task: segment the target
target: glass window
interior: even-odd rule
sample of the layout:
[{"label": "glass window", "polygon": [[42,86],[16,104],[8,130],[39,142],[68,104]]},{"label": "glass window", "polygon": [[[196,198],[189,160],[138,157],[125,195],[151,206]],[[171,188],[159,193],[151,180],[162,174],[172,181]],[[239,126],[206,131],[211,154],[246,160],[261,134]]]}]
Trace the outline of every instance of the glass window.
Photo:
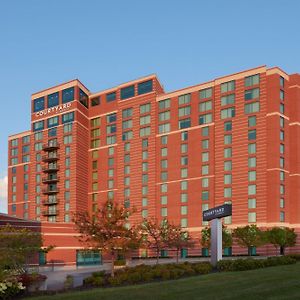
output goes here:
[{"label": "glass window", "polygon": [[182,170],[181,168],[181,178],[187,178],[188,176],[188,169],[187,168],[183,168]]},{"label": "glass window", "polygon": [[202,149],[208,149],[209,147],[209,140],[202,140],[201,145],[202,145]]},{"label": "glass window", "polygon": [[35,113],[36,112],[43,110],[45,108],[44,97],[39,97],[41,98],[34,99],[33,102],[33,107],[34,105],[33,109]]},{"label": "glass window", "polygon": [[84,105],[84,106],[88,108],[88,97],[86,93],[80,89],[79,90],[79,102]]},{"label": "glass window", "polygon": [[280,113],[284,114],[285,111],[284,104],[280,104]]},{"label": "glass window", "polygon": [[22,143],[25,144],[29,143],[30,141],[30,135],[26,136],[23,136],[22,139]]},{"label": "glass window", "polygon": [[188,226],[188,222],[187,218],[183,218],[182,220],[181,218],[181,226],[182,228],[186,228]]},{"label": "glass window", "polygon": [[184,94],[186,95],[182,95],[178,97],[178,103],[179,105],[186,104],[190,103],[191,99],[191,94]]},{"label": "glass window", "polygon": [[147,148],[148,146],[148,138],[146,138],[142,140],[142,148]]},{"label": "glass window", "polygon": [[116,136],[114,135],[110,136],[109,135],[106,139],[107,146],[108,145],[117,143],[116,142]]},{"label": "glass window", "polygon": [[244,99],[246,100],[250,100],[258,98],[259,96],[260,91],[259,88],[255,88],[255,89],[246,90],[244,93]]},{"label": "glass window", "polygon": [[47,120],[48,128],[50,128],[58,125],[59,123],[59,121],[58,116],[54,116],[56,117],[48,118]]},{"label": "glass window", "polygon": [[168,149],[166,148],[162,148],[161,151],[161,156],[163,156],[163,157],[168,155]]},{"label": "glass window", "polygon": [[95,118],[91,119],[91,127],[95,127],[100,126],[100,117]]},{"label": "glass window", "polygon": [[170,100],[171,99],[167,99],[159,101],[159,110],[161,110],[169,108],[171,103]]},{"label": "glass window", "polygon": [[116,92],[114,92],[106,94],[106,102],[111,102],[116,100]]},{"label": "glass window", "polygon": [[201,195],[201,199],[204,200],[209,200],[209,191],[202,191]]},{"label": "glass window", "polygon": [[111,134],[116,132],[116,124],[112,124],[114,125],[110,125],[106,126],[106,132],[107,134]]},{"label": "glass window", "polygon": [[100,96],[96,97],[95,97],[91,99],[91,105],[92,107],[100,105]]},{"label": "glass window", "polygon": [[168,137],[166,134],[165,136],[161,136],[161,144],[163,145],[167,145],[168,141]]},{"label": "glass window", "polygon": [[187,215],[188,209],[188,207],[186,206],[181,206],[181,215]]},{"label": "glass window", "polygon": [[256,157],[251,157],[249,158],[248,159],[248,167],[256,167]]},{"label": "glass window", "polygon": [[231,131],[232,129],[232,122],[230,121],[226,121],[228,122],[224,122],[224,131]]},{"label": "glass window", "polygon": [[141,105],[140,106],[140,114],[149,113],[151,110],[151,104],[149,103]]},{"label": "glass window", "polygon": [[188,144],[181,144],[181,153],[187,153],[188,149]]},{"label": "glass window", "polygon": [[206,127],[202,127],[201,130],[202,137],[203,136],[208,136],[209,134],[209,128],[207,125]]},{"label": "glass window", "polygon": [[232,169],[232,161],[225,161],[224,164],[224,171],[231,171]]},{"label": "glass window", "polygon": [[284,87],[284,79],[281,75],[280,77],[280,86],[283,87]]},{"label": "glass window", "polygon": [[133,138],[133,132],[131,131],[126,131],[128,132],[124,132],[122,135],[122,140],[125,141],[129,140]]},{"label": "glass window", "polygon": [[131,108],[126,108],[128,109],[124,109],[122,112],[122,116],[123,118],[127,118],[132,117],[132,115],[133,109]]},{"label": "glass window", "polygon": [[260,108],[259,102],[253,102],[255,103],[251,103],[245,104],[244,109],[246,114],[259,112]]},{"label": "glass window", "polygon": [[225,148],[224,151],[224,158],[231,158],[232,156],[232,148]]},{"label": "glass window", "polygon": [[255,195],[256,193],[256,185],[248,185],[248,195]]},{"label": "glass window", "polygon": [[186,118],[186,119],[179,120],[178,124],[178,128],[181,129],[187,128],[191,126],[191,122],[190,118]]},{"label": "glass window", "polygon": [[248,133],[248,140],[255,140],[256,138],[256,130],[249,130]]},{"label": "glass window", "polygon": [[232,188],[230,187],[226,187],[228,188],[224,188],[224,196],[225,198],[229,198],[232,197]]},{"label": "glass window", "polygon": [[159,124],[158,129],[159,133],[166,133],[170,131],[170,123],[165,123],[160,125]]},{"label": "glass window", "polygon": [[33,123],[33,131],[37,131],[45,129],[44,128],[44,121],[42,120],[43,121],[38,121]]},{"label": "glass window", "polygon": [[232,144],[232,135],[230,134],[226,135],[224,135],[224,144]]},{"label": "glass window", "polygon": [[188,194],[184,193],[180,195],[180,197],[181,203],[185,203],[188,202]]},{"label": "glass window", "polygon": [[122,124],[122,129],[125,130],[131,128],[132,128],[132,121],[130,118],[129,120],[123,121]]},{"label": "glass window", "polygon": [[280,130],[280,140],[283,141],[284,141],[284,131]]},{"label": "glass window", "polygon": [[253,209],[256,208],[256,199],[255,198],[252,198],[248,199],[248,207],[249,209]]},{"label": "glass window", "polygon": [[202,112],[207,111],[212,109],[212,101],[206,101],[199,104],[199,112]]},{"label": "glass window", "polygon": [[153,89],[153,80],[149,80],[141,83],[138,83],[138,95],[139,95],[151,92]]},{"label": "glass window", "polygon": [[209,173],[209,165],[203,165],[202,168],[201,172],[203,176],[204,175],[208,175]]},{"label": "glass window", "polygon": [[211,113],[209,114],[200,115],[199,118],[199,125],[208,124],[206,123],[211,123],[212,121],[212,114]]},{"label": "glass window", "polygon": [[255,223],[256,221],[256,212],[249,212],[248,215],[248,222],[251,223]]},{"label": "glass window", "polygon": [[199,91],[199,98],[202,99],[208,98],[212,97],[212,88],[205,88],[207,89],[203,89]]},{"label": "glass window", "polygon": [[48,137],[53,137],[57,136],[57,127],[53,128],[52,128],[48,130]]},{"label": "glass window", "polygon": [[259,84],[260,80],[260,75],[258,74],[254,75],[246,77],[245,78],[245,87],[247,87]]},{"label": "glass window", "polygon": [[116,122],[116,116],[117,118],[116,113],[112,113],[114,114],[110,114],[106,116],[106,122],[109,123]]},{"label": "glass window", "polygon": [[256,171],[249,171],[248,174],[248,181],[256,181]]},{"label": "glass window", "polygon": [[248,146],[248,154],[255,154],[256,152],[256,144],[254,143],[250,144]]},{"label": "glass window", "polygon": [[223,83],[221,85],[221,93],[223,93],[233,91],[235,90],[235,81],[231,81]]},{"label": "glass window", "polygon": [[165,184],[161,184],[160,189],[162,193],[169,191],[168,190],[168,186],[165,182]]},{"label": "glass window", "polygon": [[283,101],[285,97],[284,91],[282,90],[280,90],[280,100]]},{"label": "glass window", "polygon": [[170,119],[170,111],[164,111],[166,112],[159,113],[159,121],[165,121]]},{"label": "glass window", "polygon": [[59,93],[58,92],[48,95],[48,108],[49,108],[59,105]]},{"label": "glass window", "polygon": [[221,99],[221,106],[232,104],[236,103],[235,102],[235,94],[229,94],[231,95],[222,96]]},{"label": "glass window", "polygon": [[64,89],[62,92],[62,103],[66,103],[74,100],[74,87],[70,87],[72,88]]},{"label": "glass window", "polygon": [[285,212],[281,211],[280,214],[280,222],[285,222]]},{"label": "glass window", "polygon": [[151,119],[150,115],[148,115],[140,117],[140,125],[145,125],[150,124],[151,120]]},{"label": "glass window", "polygon": [[223,109],[221,111],[221,119],[230,118],[234,117],[235,115],[235,108],[233,107],[229,107],[231,108]]},{"label": "glass window", "polygon": [[204,188],[209,187],[209,178],[202,178],[201,181],[201,186]]},{"label": "glass window", "polygon": [[189,106],[184,106],[186,107],[182,107],[178,109],[178,116],[180,117],[188,115],[190,115],[191,111],[191,107]]},{"label": "glass window", "polygon": [[248,127],[251,127],[256,126],[256,116],[252,116],[248,117]]},{"label": "glass window", "polygon": [[187,190],[188,188],[188,182],[186,181],[182,181],[180,182],[181,188],[181,190]]},{"label": "glass window", "polygon": [[70,112],[70,113],[63,114],[62,117],[62,123],[66,123],[74,121],[74,112]]},{"label": "glass window", "polygon": [[225,174],[224,177],[224,184],[231,184],[232,182],[232,175],[230,174]]},{"label": "glass window", "polygon": [[168,162],[165,158],[164,160],[161,160],[161,168],[164,169],[168,168]]},{"label": "glass window", "polygon": [[147,136],[151,134],[151,128],[149,127],[143,127],[145,128],[141,128],[140,131],[140,137]]},{"label": "glass window", "polygon": [[202,162],[206,162],[209,161],[209,152],[203,152],[202,155]]},{"label": "glass window", "polygon": [[121,100],[122,100],[129,98],[134,97],[135,93],[134,89],[134,85],[132,85],[121,89]]},{"label": "glass window", "polygon": [[284,154],[284,144],[280,144],[280,153],[283,154]]}]

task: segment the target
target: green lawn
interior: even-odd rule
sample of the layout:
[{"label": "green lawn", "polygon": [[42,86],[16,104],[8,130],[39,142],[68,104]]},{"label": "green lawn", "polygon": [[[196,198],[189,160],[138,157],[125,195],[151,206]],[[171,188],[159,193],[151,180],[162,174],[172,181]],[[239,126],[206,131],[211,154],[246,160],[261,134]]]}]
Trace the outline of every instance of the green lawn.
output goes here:
[{"label": "green lawn", "polygon": [[69,300],[127,300],[132,299],[136,300],[140,299],[145,300],[165,300],[169,299],[173,300],[214,299],[218,300],[225,299],[253,300],[266,299],[300,299],[300,263],[292,265],[281,266],[242,272],[218,273],[170,281],[123,287],[116,288],[94,289],[88,291],[74,292],[49,296],[30,298],[36,300],[56,299]]}]

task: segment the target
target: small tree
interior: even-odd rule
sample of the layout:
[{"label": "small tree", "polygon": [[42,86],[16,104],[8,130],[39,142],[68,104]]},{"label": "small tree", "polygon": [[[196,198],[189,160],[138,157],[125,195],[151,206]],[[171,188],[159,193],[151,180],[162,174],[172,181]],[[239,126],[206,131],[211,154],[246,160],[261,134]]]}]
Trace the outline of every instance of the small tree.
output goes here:
[{"label": "small tree", "polygon": [[159,260],[160,251],[165,247],[167,246],[170,233],[171,226],[167,220],[168,219],[164,219],[160,224],[156,219],[145,219],[143,223],[140,228],[143,234],[144,238],[144,243],[146,244],[147,248],[153,248],[155,249],[156,257],[156,264],[158,264]]},{"label": "small tree", "polygon": [[277,253],[277,251],[278,247],[280,250],[279,254],[284,255],[285,253],[285,248],[287,247],[291,247],[295,246],[296,242],[297,235],[294,230],[293,228],[281,227],[273,227],[273,228],[267,231],[267,238],[268,242],[272,244],[275,248]]},{"label": "small tree", "polygon": [[194,246],[195,242],[192,240],[190,235],[187,231],[183,231],[181,227],[182,226],[171,225],[170,227],[168,239],[166,242],[168,247],[177,249],[176,250],[176,261],[178,264],[179,258],[179,253],[182,249],[195,247]]},{"label": "small tree", "polygon": [[83,243],[92,248],[102,250],[103,253],[107,253],[111,255],[112,264],[111,269],[111,275],[114,276],[114,265],[116,258],[116,254],[120,252],[124,254],[133,249],[138,248],[141,240],[138,230],[134,227],[127,226],[128,218],[133,212],[133,211],[126,208],[111,200],[107,200],[103,205],[96,213],[94,218],[92,217],[86,212],[77,213],[74,220],[77,231],[81,234],[79,240]]},{"label": "small tree", "polygon": [[251,251],[251,247],[258,247],[266,243],[265,234],[262,230],[261,230],[255,225],[249,225],[242,227],[238,227],[233,230],[233,236],[235,239],[238,245],[242,247],[247,247],[248,249],[248,255],[252,255]]},{"label": "small tree", "polygon": [[[205,227],[201,232],[201,244],[204,248],[208,248],[209,249],[211,245],[211,228],[209,227]],[[222,247],[224,248],[231,247],[232,245],[232,235],[223,224],[222,226]]]},{"label": "small tree", "polygon": [[26,229],[15,228],[10,225],[5,226],[0,228],[0,271],[6,269],[18,270],[19,271],[23,270],[26,263],[40,251],[42,244],[42,238],[40,233],[36,232]]}]

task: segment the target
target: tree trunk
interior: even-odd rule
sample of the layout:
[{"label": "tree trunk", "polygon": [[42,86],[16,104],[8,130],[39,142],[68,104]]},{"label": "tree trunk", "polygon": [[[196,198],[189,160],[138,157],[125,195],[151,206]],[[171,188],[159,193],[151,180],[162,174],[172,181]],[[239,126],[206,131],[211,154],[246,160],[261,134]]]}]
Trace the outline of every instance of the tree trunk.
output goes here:
[{"label": "tree trunk", "polygon": [[280,253],[281,255],[285,255],[285,247],[284,246],[280,246]]},{"label": "tree trunk", "polygon": [[159,262],[159,249],[157,249],[156,253],[157,251],[156,256],[156,264],[160,263]]},{"label": "tree trunk", "polygon": [[111,266],[111,277],[114,277],[114,266],[115,258],[114,251],[112,251],[111,254],[111,261],[112,259]]}]

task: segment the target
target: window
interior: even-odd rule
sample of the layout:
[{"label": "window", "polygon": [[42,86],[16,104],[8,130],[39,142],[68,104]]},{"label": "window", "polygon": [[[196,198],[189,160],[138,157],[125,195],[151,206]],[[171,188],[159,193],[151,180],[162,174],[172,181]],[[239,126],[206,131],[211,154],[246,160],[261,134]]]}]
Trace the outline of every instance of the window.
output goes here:
[{"label": "window", "polygon": [[161,208],[161,216],[163,217],[167,217],[168,213],[167,215],[167,208],[163,207],[165,208]]},{"label": "window", "polygon": [[62,103],[66,103],[71,101],[74,100],[74,87],[70,87],[72,88],[64,89],[62,92]]},{"label": "window", "polygon": [[248,222],[251,223],[255,223],[256,221],[256,212],[249,212],[248,215]]},{"label": "window", "polygon": [[17,156],[18,154],[18,148],[15,148],[11,149],[11,156]]},{"label": "window", "polygon": [[280,198],[280,208],[284,208],[285,206],[285,202],[284,198]]},{"label": "window", "polygon": [[106,139],[107,146],[108,145],[117,143],[116,142],[116,136],[114,135],[112,136],[108,136]]},{"label": "window", "polygon": [[256,116],[252,116],[248,117],[248,127],[251,127],[256,126]]},{"label": "window", "polygon": [[186,95],[182,95],[178,97],[178,104],[181,105],[185,104],[189,104],[191,99],[191,94],[184,94]]},{"label": "window", "polygon": [[79,102],[87,108],[88,108],[88,97],[86,93],[79,88]]},{"label": "window", "polygon": [[280,157],[280,168],[284,168],[285,162],[284,158],[282,157]]},{"label": "window", "polygon": [[100,117],[95,118],[91,119],[91,127],[95,127],[100,126]]},{"label": "window", "polygon": [[165,121],[170,119],[170,111],[166,111],[166,112],[159,113],[159,121]]},{"label": "window", "polygon": [[106,122],[109,123],[116,122],[116,113],[112,113],[114,114],[110,114],[106,116]]},{"label": "window", "polygon": [[285,222],[285,212],[281,211],[280,212],[280,222]]},{"label": "window", "polygon": [[98,139],[94,139],[96,140],[92,140],[91,142],[91,146],[92,150],[94,148],[100,147],[100,140]]},{"label": "window", "polygon": [[148,159],[148,151],[142,151],[142,159],[144,160]]},{"label": "window", "polygon": [[146,198],[142,198],[142,206],[147,206],[148,204],[148,199]]},{"label": "window", "polygon": [[165,172],[161,172],[161,181],[166,181],[168,178],[168,172],[164,171]]},{"label": "window", "polygon": [[248,140],[255,140],[256,138],[256,130],[249,130],[248,133]]},{"label": "window", "polygon": [[207,89],[203,89],[199,91],[199,98],[202,99],[208,98],[212,97],[212,88],[205,88]]},{"label": "window", "polygon": [[204,112],[212,109],[212,101],[205,101],[207,102],[203,102],[199,104],[199,112]]},{"label": "window", "polygon": [[248,154],[255,154],[256,152],[256,144],[254,143],[250,144],[248,146]]},{"label": "window", "polygon": [[211,114],[200,115],[199,118],[199,125],[210,123],[212,122],[212,114],[210,113]]},{"label": "window", "polygon": [[284,154],[284,144],[280,144],[280,153],[283,154]]},{"label": "window", "polygon": [[186,119],[179,120],[178,124],[178,128],[181,129],[187,128],[191,126],[191,122],[190,118],[186,118]]},{"label": "window", "polygon": [[151,104],[149,103],[141,105],[140,106],[140,114],[149,113],[151,110]]},{"label": "window", "polygon": [[284,104],[281,103],[280,106],[280,113],[283,114],[284,114],[285,111]]},{"label": "window", "polygon": [[201,195],[201,199],[205,201],[205,200],[209,200],[209,191],[202,191]]},{"label": "window", "polygon": [[224,135],[224,144],[232,144],[232,135],[230,134],[228,135]]},{"label": "window", "polygon": [[158,129],[159,133],[165,133],[170,131],[170,123],[164,123],[166,124],[162,124],[158,126]]},{"label": "window", "polygon": [[181,184],[181,190],[187,190],[188,186],[188,182],[186,181],[181,181],[180,186]]},{"label": "window", "polygon": [[283,195],[285,194],[285,187],[282,183],[280,186],[280,194]]},{"label": "window", "polygon": [[168,185],[166,184],[161,184],[160,188],[161,187],[160,189],[162,193],[169,191],[168,190]]},{"label": "window", "polygon": [[116,132],[116,124],[112,124],[114,125],[110,125],[106,126],[106,133],[108,134],[112,134]]},{"label": "window", "polygon": [[133,132],[131,131],[126,131],[128,132],[124,132],[122,135],[122,140],[125,141],[132,139],[133,135]]},{"label": "window", "polygon": [[124,109],[122,112],[122,116],[124,119],[127,118],[132,117],[132,115],[133,109],[131,108],[126,108],[128,109]]},{"label": "window", "polygon": [[146,138],[142,140],[142,148],[147,148],[148,146],[148,139]]},{"label": "window", "polygon": [[186,156],[184,156],[180,158],[181,164],[183,166],[189,165],[188,164],[188,157]]},{"label": "window", "polygon": [[231,108],[223,109],[221,111],[221,119],[230,118],[235,116],[235,108],[233,107],[229,107]]},{"label": "window", "polygon": [[57,116],[47,119],[48,128],[50,128],[58,125],[59,121],[58,116]]},{"label": "window", "polygon": [[150,135],[151,131],[150,127],[144,127],[146,128],[141,128],[140,131],[140,137],[146,136]]},{"label": "window", "polygon": [[30,135],[22,137],[22,143],[25,144],[29,143],[30,141]]},{"label": "window", "polygon": [[94,138],[101,136],[100,135],[100,129],[98,128],[96,129],[91,130],[91,137]]},{"label": "window", "polygon": [[247,87],[259,84],[260,80],[260,75],[258,74],[254,75],[246,77],[245,78],[245,87]]},{"label": "window", "polygon": [[48,95],[48,108],[49,108],[59,105],[59,93],[58,92]]},{"label": "window", "polygon": [[232,169],[232,161],[225,161],[224,164],[224,171],[231,171]]},{"label": "window", "polygon": [[95,97],[91,99],[91,105],[92,107],[100,105],[100,96],[96,97]]},{"label": "window", "polygon": [[256,208],[256,199],[255,198],[252,198],[248,199],[248,207],[249,209],[253,209]]},{"label": "window", "polygon": [[208,127],[203,127],[201,128],[201,132],[202,136],[208,136],[209,134],[209,127],[207,126]]},{"label": "window", "polygon": [[145,125],[150,124],[151,120],[151,119],[150,115],[148,115],[140,117],[140,125]]},{"label": "window", "polygon": [[231,131],[232,129],[232,122],[230,121],[226,122],[224,122],[224,131]]},{"label": "window", "polygon": [[161,110],[166,109],[170,107],[170,99],[167,99],[159,101],[159,110]]},{"label": "window", "polygon": [[74,121],[74,112],[70,112],[70,113],[63,114],[62,117],[62,123],[66,123]]},{"label": "window", "polygon": [[227,198],[231,198],[232,196],[232,188],[228,187],[226,188],[224,188],[224,197]]},{"label": "window", "polygon": [[256,171],[249,171],[248,174],[248,181],[256,181]]},{"label": "window", "polygon": [[209,161],[209,152],[203,152],[202,155],[202,163],[205,162]]},{"label": "window", "polygon": [[132,85],[121,89],[121,100],[123,100],[129,98],[134,97],[135,94],[134,89],[134,85]]},{"label": "window", "polygon": [[130,154],[125,154],[124,157],[124,162],[126,163],[130,163]]},{"label": "window", "polygon": [[39,98],[35,99],[33,101],[33,108],[34,112],[37,112],[43,110],[45,108],[44,101],[44,97]]},{"label": "window", "polygon": [[256,167],[256,157],[251,157],[249,158],[248,159],[248,167]]},{"label": "window", "polygon": [[188,144],[181,144],[181,153],[186,153],[188,150]]},{"label": "window", "polygon": [[280,86],[283,87],[284,87],[284,79],[281,75],[280,77]]},{"label": "window", "polygon": [[201,181],[201,186],[204,188],[209,187],[209,178],[202,178]]},{"label": "window", "polygon": [[153,80],[149,80],[141,83],[138,83],[138,95],[139,95],[151,92],[153,88]]},{"label": "window", "polygon": [[188,176],[188,169],[186,168],[182,169],[181,170],[181,178],[187,178]]},{"label": "window", "polygon": [[37,131],[45,129],[44,128],[44,121],[37,121],[39,122],[34,122],[33,125],[33,131]]},{"label": "window", "polygon": [[209,147],[209,140],[202,140],[201,145],[202,145],[202,149],[208,149]]},{"label": "window", "polygon": [[282,90],[280,90],[280,100],[283,101],[285,97],[284,91]]},{"label": "window", "polygon": [[280,130],[280,140],[283,141],[284,141],[284,131]]},{"label": "window", "polygon": [[57,136],[57,127],[53,128],[52,128],[48,130],[48,137],[53,137]]},{"label": "window", "polygon": [[143,172],[147,172],[148,170],[148,162],[143,162],[142,165],[142,170]]},{"label": "window", "polygon": [[247,114],[259,112],[260,108],[259,102],[255,102],[253,103],[245,104],[244,108],[245,114]]},{"label": "window", "polygon": [[248,195],[255,195],[256,193],[256,185],[248,185]]},{"label": "window", "polygon": [[106,100],[107,104],[109,102],[111,102],[116,100],[116,92],[114,92],[106,94]]},{"label": "window", "polygon": [[42,149],[42,143],[35,143],[34,147],[35,151],[41,151]]},{"label": "window", "polygon": [[236,103],[235,102],[235,94],[229,94],[231,95],[223,96],[221,98],[221,106],[232,104]]},{"label": "window", "polygon": [[123,121],[122,124],[122,129],[125,130],[131,128],[132,128],[132,120],[131,119],[129,120]]},{"label": "window", "polygon": [[124,144],[124,152],[129,152],[130,150],[130,143],[128,142]]},{"label": "window", "polygon": [[231,158],[232,156],[232,148],[225,148],[224,151],[224,158]]},{"label": "window", "polygon": [[187,218],[183,218],[182,220],[181,218],[181,226],[182,228],[186,228],[188,225],[188,223]]},{"label": "window", "polygon": [[234,91],[235,89],[235,81],[230,81],[228,82],[222,83],[221,86],[221,93],[229,92],[230,91]]},{"label": "window", "polygon": [[246,90],[244,93],[244,99],[247,100],[252,100],[258,98],[259,96],[260,91],[259,88],[255,88],[255,89]]},{"label": "window", "polygon": [[181,133],[181,141],[187,141],[188,139],[188,132],[186,131],[182,132]]},{"label": "window", "polygon": [[284,128],[284,118],[282,117],[280,117],[280,127],[283,128]]},{"label": "window", "polygon": [[209,173],[209,165],[203,165],[202,168],[201,172],[203,176],[204,175],[208,175]]},{"label": "window", "polygon": [[168,149],[166,148],[162,148],[161,151],[161,156],[164,157],[168,155]]},{"label": "window", "polygon": [[230,174],[225,174],[224,177],[224,184],[231,184],[232,182],[232,175]]},{"label": "window", "polygon": [[184,106],[186,107],[182,107],[178,109],[178,116],[180,117],[188,115],[191,113],[191,107],[189,106]]},{"label": "window", "polygon": [[181,203],[185,203],[188,202],[188,194],[184,193],[180,195],[180,197]]},{"label": "window", "polygon": [[186,206],[181,206],[181,215],[187,215],[188,209],[188,207]]},{"label": "window", "polygon": [[164,169],[168,168],[168,162],[165,158],[164,160],[161,160],[161,168]]}]

